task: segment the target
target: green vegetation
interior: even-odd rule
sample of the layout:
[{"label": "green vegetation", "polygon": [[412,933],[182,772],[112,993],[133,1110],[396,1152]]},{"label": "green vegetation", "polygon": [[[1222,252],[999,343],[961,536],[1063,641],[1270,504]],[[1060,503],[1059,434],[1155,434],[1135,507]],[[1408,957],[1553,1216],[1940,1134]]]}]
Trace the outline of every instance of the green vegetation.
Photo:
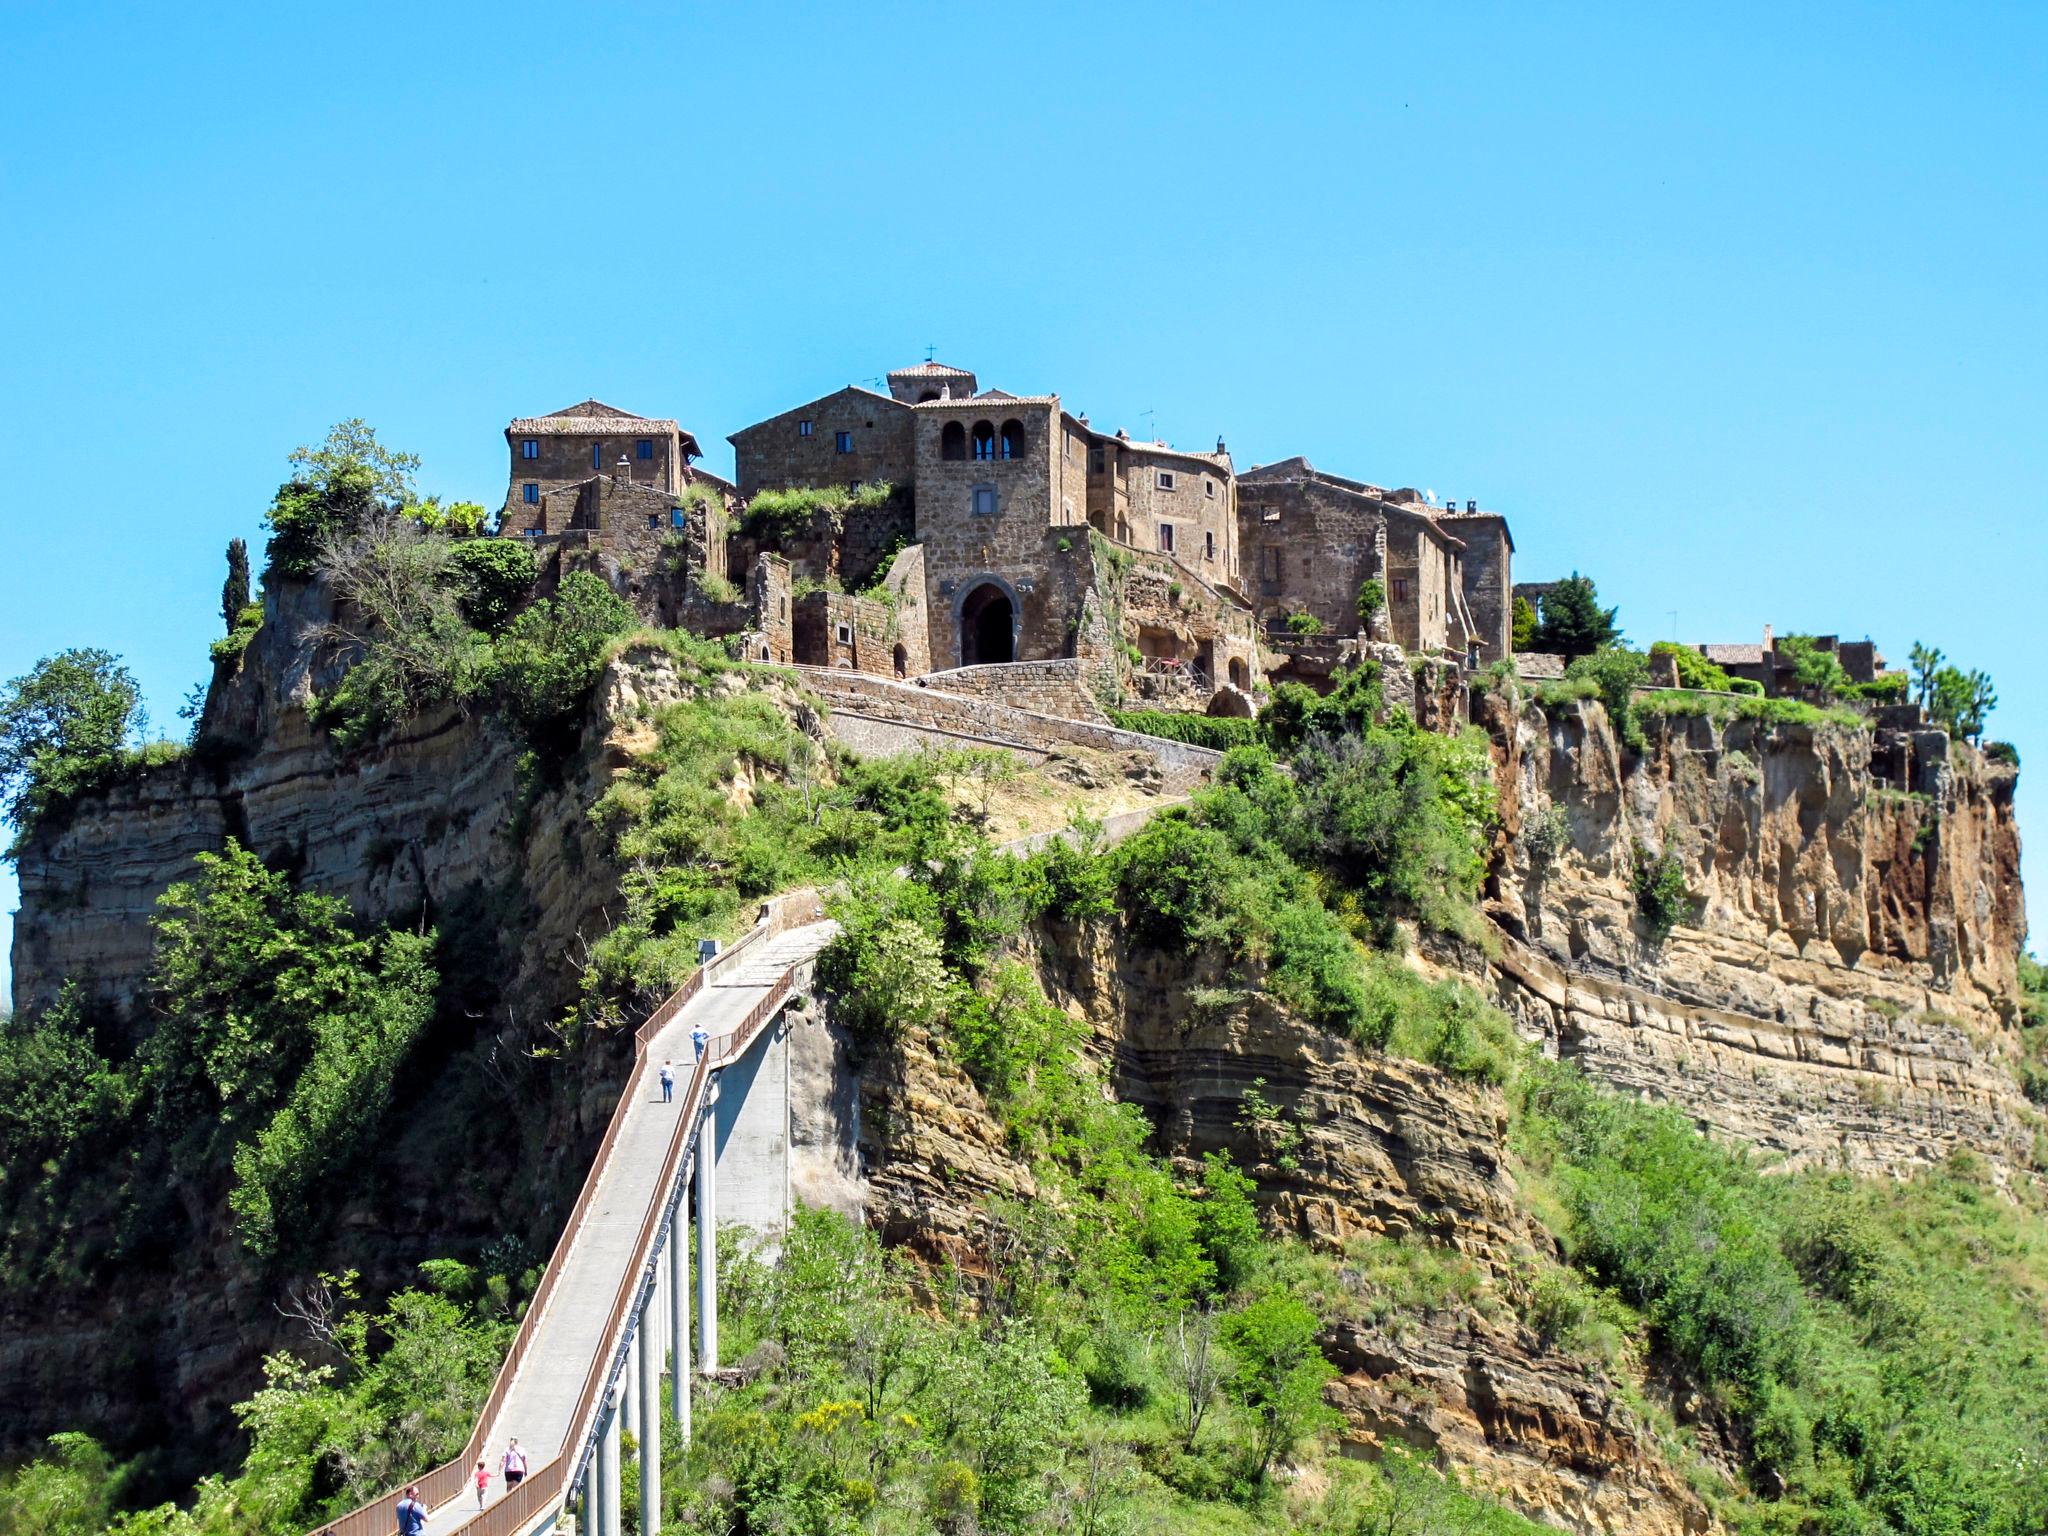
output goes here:
[{"label": "green vegetation", "polygon": [[217,665],[229,665],[237,662],[260,630],[264,620],[264,608],[261,601],[246,603],[231,619],[229,631],[224,637],[211,642],[209,649],[210,659]]},{"label": "green vegetation", "polygon": [[53,1435],[48,1453],[0,1479],[0,1533],[40,1536],[256,1536],[309,1529],[459,1451],[515,1328],[521,1300],[539,1279],[537,1273],[487,1275],[450,1259],[420,1265],[424,1284],[395,1293],[377,1310],[360,1301],[355,1275],[325,1276],[293,1298],[291,1310],[307,1324],[309,1344],[303,1355],[282,1351],[264,1360],[265,1386],[235,1408],[248,1445],[239,1475],[203,1478],[186,1506],[132,1507],[151,1481],[147,1462],[122,1466],[85,1434]]},{"label": "green vegetation", "polygon": [[1321,619],[1306,609],[1301,609],[1288,614],[1285,621],[1285,628],[1292,634],[1303,637],[1315,637],[1324,633],[1326,627]]},{"label": "green vegetation", "polygon": [[378,442],[374,429],[358,417],[335,425],[320,447],[301,446],[289,457],[294,477],[279,489],[265,520],[272,533],[266,551],[267,569],[290,579],[307,580],[315,574],[323,547],[359,532],[378,514],[391,512],[413,503],[413,476],[419,465],[418,455],[390,450]]},{"label": "green vegetation", "polygon": [[586,1017],[623,1023],[667,992],[695,966],[698,938],[735,929],[747,905],[777,891],[896,866],[934,853],[950,834],[956,776],[972,777],[972,766],[956,754],[929,754],[863,762],[840,754],[799,731],[776,701],[763,692],[720,687],[726,673],[762,671],[732,662],[716,646],[676,636],[673,647],[688,697],[652,711],[656,746],[615,781],[591,812],[613,858],[624,868],[625,913],[594,947],[586,974]]},{"label": "green vegetation", "polygon": [[251,603],[251,575],[246,541],[238,537],[230,540],[226,550],[228,573],[223,582],[221,610],[225,627],[231,632],[236,628],[243,612]]},{"label": "green vegetation", "polygon": [[1647,935],[1652,944],[1661,944],[1677,926],[1692,916],[1693,902],[1686,884],[1682,861],[1669,849],[1657,854],[1638,839],[1632,846],[1630,888]]},{"label": "green vegetation", "polygon": [[1652,657],[1672,656],[1676,667],[1679,687],[1724,692],[1731,691],[1732,680],[1725,670],[1708,660],[1699,649],[1668,641],[1655,641],[1649,650]]},{"label": "green vegetation", "polygon": [[1594,580],[1576,573],[1554,584],[1540,599],[1539,616],[1529,649],[1577,658],[1620,643],[1622,636],[1616,622],[1617,608],[1600,608]]},{"label": "green vegetation", "polygon": [[1358,593],[1356,609],[1362,626],[1369,631],[1373,617],[1386,606],[1386,587],[1382,580],[1376,577],[1363,582]]},{"label": "green vegetation", "polygon": [[2036,1104],[2048,1109],[2048,970],[2030,955],[2022,954],[2018,959],[2018,974],[2021,990],[2020,1022],[2022,1049],[2017,1075],[2023,1092]]},{"label": "green vegetation", "polygon": [[1511,610],[1511,646],[1514,653],[1534,652],[1538,623],[1535,607],[1525,596],[1513,596]]},{"label": "green vegetation", "polygon": [[69,799],[103,786],[141,758],[139,744],[147,721],[134,678],[115,656],[101,649],[73,649],[40,660],[31,672],[8,683],[0,698],[0,813],[17,830],[11,856],[41,817]]},{"label": "green vegetation", "polygon": [[836,534],[850,509],[872,510],[887,504],[895,489],[887,482],[865,482],[850,490],[840,486],[763,488],[748,501],[739,528],[744,535],[777,543],[813,535],[824,525]]},{"label": "green vegetation", "polygon": [[1909,655],[1914,699],[1955,739],[1980,740],[1987,718],[1998,702],[1990,676],[1979,670],[1965,672],[1946,664],[1942,651],[1915,643]]},{"label": "green vegetation", "polygon": [[1182,712],[1155,710],[1112,710],[1108,711],[1113,724],[1123,729],[1221,751],[1238,746],[1256,744],[1263,738],[1256,720],[1213,717]]},{"label": "green vegetation", "polygon": [[528,599],[538,572],[538,557],[523,542],[508,538],[474,538],[455,544],[450,554],[450,568],[461,613],[469,624],[489,636],[501,634],[521,604]]},{"label": "green vegetation", "polygon": [[16,1017],[0,1032],[0,1207],[5,1223],[4,1273],[11,1287],[82,1276],[107,1260],[163,1251],[186,1225],[170,1183],[224,1195],[246,1250],[265,1260],[316,1234],[323,1205],[378,1134],[391,1104],[395,1075],[432,1017],[437,982],[431,933],[355,934],[341,901],[301,892],[231,841],[223,854],[198,856],[193,879],[172,885],[159,900],[147,1028],[133,1043],[106,1044],[73,993],[39,1016]]},{"label": "green vegetation", "polygon": [[1633,707],[1640,717],[1703,717],[1719,722],[1739,719],[1771,725],[1797,725],[1811,728],[1832,725],[1864,730],[1868,722],[1854,710],[1840,706],[1824,708],[1796,698],[1752,695],[1737,687],[1735,697],[1722,697],[1683,690],[1655,690],[1636,696]]},{"label": "green vegetation", "polygon": [[1727,1504],[1721,1512],[1742,1532],[1859,1536],[1865,1532],[2035,1532],[2048,1498],[2048,1361],[2040,1340],[2048,1293],[2048,1231],[2038,1215],[1998,1195],[1966,1154],[1907,1183],[1826,1173],[1767,1176],[1745,1156],[1705,1140],[1677,1113],[1623,1099],[1589,1085],[1568,1067],[1530,1063],[1519,1087],[1515,1137],[1533,1172],[1561,1201],[1572,1262],[1644,1312],[1660,1343],[1679,1358],[1741,1429],[1758,1486],[1783,1487],[1782,1498]]},{"label": "green vegetation", "polygon": [[1631,751],[1640,753],[1648,747],[1643,727],[1634,702],[1634,692],[1648,680],[1649,662],[1645,655],[1614,646],[1575,658],[1566,668],[1567,681],[1592,684],[1603,703],[1620,742]]}]

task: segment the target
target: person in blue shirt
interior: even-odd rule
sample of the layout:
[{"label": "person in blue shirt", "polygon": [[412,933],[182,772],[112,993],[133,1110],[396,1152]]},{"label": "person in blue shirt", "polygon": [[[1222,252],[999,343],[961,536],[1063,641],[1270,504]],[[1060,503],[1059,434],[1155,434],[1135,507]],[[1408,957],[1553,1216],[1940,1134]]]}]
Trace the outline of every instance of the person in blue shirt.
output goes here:
[{"label": "person in blue shirt", "polygon": [[692,1032],[691,1037],[694,1053],[694,1059],[701,1061],[704,1057],[709,1038],[708,1031],[700,1024]]},{"label": "person in blue shirt", "polygon": [[396,1507],[396,1517],[399,1536],[423,1536],[427,1519],[427,1510],[419,1499],[419,1491],[416,1485],[407,1488]]}]

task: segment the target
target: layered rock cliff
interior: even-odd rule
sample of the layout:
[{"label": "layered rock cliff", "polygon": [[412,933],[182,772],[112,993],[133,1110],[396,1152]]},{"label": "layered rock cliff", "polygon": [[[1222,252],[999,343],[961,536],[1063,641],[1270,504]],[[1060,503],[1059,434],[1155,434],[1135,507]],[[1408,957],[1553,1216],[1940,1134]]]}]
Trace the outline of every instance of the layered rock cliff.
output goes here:
[{"label": "layered rock cliff", "polygon": [[[1855,726],[1648,716],[1645,751],[1626,751],[1598,701],[1545,706],[1491,694],[1476,712],[1492,739],[1503,829],[1485,902],[1498,934],[1497,955],[1451,957],[1490,974],[1498,999],[1528,1034],[1617,1087],[1680,1104],[1703,1125],[1798,1165],[1827,1162],[1866,1172],[1903,1173],[1966,1145],[2009,1167],[2032,1163],[2037,1118],[2013,1085],[2015,962],[2025,933],[2013,799],[2018,771],[1959,743],[1920,773],[1914,793],[1892,787],[1873,771],[1874,737]],[[1679,859],[1692,910],[1660,943],[1642,920],[1632,882],[1637,847]]]}]

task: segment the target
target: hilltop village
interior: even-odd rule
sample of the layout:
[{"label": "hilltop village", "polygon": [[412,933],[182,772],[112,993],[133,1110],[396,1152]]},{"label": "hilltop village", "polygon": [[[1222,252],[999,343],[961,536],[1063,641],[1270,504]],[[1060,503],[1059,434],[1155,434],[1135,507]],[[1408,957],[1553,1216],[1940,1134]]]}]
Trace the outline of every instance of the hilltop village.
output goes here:
[{"label": "hilltop village", "polygon": [[[702,470],[699,439],[673,419],[637,416],[593,399],[506,427],[511,471],[499,533],[534,543],[557,570],[594,566],[663,621],[711,635],[741,635],[746,656],[907,679],[952,673],[951,686],[1001,688],[1000,673],[961,677],[960,670],[1029,664],[1030,688],[1064,677],[1089,692],[1244,716],[1270,680],[1319,681],[1376,647],[1440,661],[1450,678],[1510,654],[1513,540],[1504,516],[1322,471],[1299,456],[1238,471],[1224,442],[1197,452],[1099,429],[1052,394],[1018,395],[980,385],[973,371],[929,361],[888,373],[886,394],[852,384],[734,432],[735,481]],[[1376,581],[1384,604],[1361,618],[1359,592]]]}]

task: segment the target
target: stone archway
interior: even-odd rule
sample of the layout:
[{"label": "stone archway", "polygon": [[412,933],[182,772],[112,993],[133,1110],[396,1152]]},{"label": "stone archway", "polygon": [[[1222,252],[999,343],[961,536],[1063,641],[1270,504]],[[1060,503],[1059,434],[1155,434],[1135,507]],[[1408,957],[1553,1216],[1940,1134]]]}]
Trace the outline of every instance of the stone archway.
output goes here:
[{"label": "stone archway", "polygon": [[1007,586],[990,577],[966,591],[958,607],[959,665],[966,666],[1013,662],[1016,658],[1016,606]]}]

